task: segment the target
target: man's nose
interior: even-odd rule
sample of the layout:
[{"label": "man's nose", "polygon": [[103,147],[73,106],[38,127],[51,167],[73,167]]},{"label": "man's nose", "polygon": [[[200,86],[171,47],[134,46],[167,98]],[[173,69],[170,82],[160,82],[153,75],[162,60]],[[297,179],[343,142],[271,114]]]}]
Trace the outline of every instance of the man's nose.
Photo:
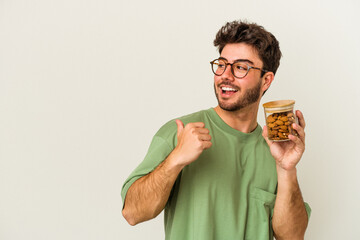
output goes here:
[{"label": "man's nose", "polygon": [[233,75],[231,70],[231,66],[229,65],[228,65],[225,70],[223,74],[221,76],[223,80],[234,81],[235,79]]}]

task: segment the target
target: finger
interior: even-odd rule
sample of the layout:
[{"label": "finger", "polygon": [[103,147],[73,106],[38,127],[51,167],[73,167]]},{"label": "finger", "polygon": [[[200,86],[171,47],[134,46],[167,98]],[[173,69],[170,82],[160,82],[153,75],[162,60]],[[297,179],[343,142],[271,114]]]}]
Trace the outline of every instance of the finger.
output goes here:
[{"label": "finger", "polygon": [[301,111],[300,110],[296,110],[296,115],[299,121],[299,125],[303,128],[305,128],[306,125],[304,117]]},{"label": "finger", "polygon": [[303,143],[305,143],[305,133],[304,128],[303,128],[299,125],[295,123],[294,124],[293,122],[292,127],[298,134],[298,136]]},{"label": "finger", "polygon": [[293,142],[294,142],[297,148],[302,150],[302,152],[305,148],[305,143],[301,140],[302,139],[294,135],[290,134],[289,134],[288,138]]},{"label": "finger", "polygon": [[206,128],[196,128],[196,130],[195,131],[200,134],[209,134],[210,131]]},{"label": "finger", "polygon": [[210,141],[211,140],[211,136],[208,134],[200,134],[199,136],[199,140],[206,141]]},{"label": "finger", "polygon": [[203,149],[207,149],[211,147],[212,146],[212,142],[210,141],[203,141],[202,143]]},{"label": "finger", "polygon": [[184,125],[182,121],[178,119],[176,119],[177,129],[177,136],[178,138],[184,128]]},{"label": "finger", "polygon": [[263,130],[262,135],[269,146],[272,144],[272,141],[268,139],[268,133],[266,124],[263,128]]}]

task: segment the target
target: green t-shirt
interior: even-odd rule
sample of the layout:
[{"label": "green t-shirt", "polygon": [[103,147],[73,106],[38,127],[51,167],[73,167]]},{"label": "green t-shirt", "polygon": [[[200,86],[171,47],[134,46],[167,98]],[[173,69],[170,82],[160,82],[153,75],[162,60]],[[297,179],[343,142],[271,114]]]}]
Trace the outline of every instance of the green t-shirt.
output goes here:
[{"label": "green t-shirt", "polygon": [[[260,126],[250,133],[243,133],[230,127],[218,116],[214,109],[209,109],[194,113],[180,118],[185,125],[191,122],[204,122],[209,131],[212,138],[212,147],[204,151],[196,161],[186,166],[179,175],[175,183],[165,208],[165,230],[166,240],[228,240],[243,239],[264,240],[273,239],[273,233],[271,225],[271,220],[276,197],[277,185],[277,176],[275,162],[265,141],[262,136],[262,130]],[[124,202],[127,191],[133,182],[154,170],[171,152],[177,144],[177,126],[174,119],[161,127],[154,137],[147,154],[142,163],[133,171],[124,184],[121,195]],[[310,212],[309,206],[305,204],[309,216]]]}]

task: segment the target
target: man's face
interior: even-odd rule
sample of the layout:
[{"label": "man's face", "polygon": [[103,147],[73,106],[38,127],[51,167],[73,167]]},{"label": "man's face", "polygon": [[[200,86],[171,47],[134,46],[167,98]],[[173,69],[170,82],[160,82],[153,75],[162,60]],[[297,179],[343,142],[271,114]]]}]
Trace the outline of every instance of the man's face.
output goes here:
[{"label": "man's face", "polygon": [[[214,87],[216,96],[220,107],[225,110],[230,111],[237,111],[257,102],[260,97],[262,85],[261,75],[261,71],[252,69],[248,73],[243,79],[235,78],[232,74],[230,65],[227,65],[225,72],[220,76],[214,75]],[[222,50],[221,57],[227,60],[228,63],[232,63],[237,60],[241,59],[250,66],[262,68],[263,64],[255,50],[249,45],[242,43],[236,43],[234,44],[227,44]]]}]

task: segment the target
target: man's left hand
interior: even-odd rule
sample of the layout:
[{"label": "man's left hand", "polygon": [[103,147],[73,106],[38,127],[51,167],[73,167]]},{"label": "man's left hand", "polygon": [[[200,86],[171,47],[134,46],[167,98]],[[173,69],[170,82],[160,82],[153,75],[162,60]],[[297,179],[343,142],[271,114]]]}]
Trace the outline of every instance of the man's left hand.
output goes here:
[{"label": "man's left hand", "polygon": [[298,136],[293,135],[289,134],[290,141],[282,142],[275,142],[268,139],[267,130],[266,125],[263,129],[263,134],[262,134],[270,148],[271,153],[275,160],[276,160],[276,164],[280,167],[285,170],[291,170],[295,169],[296,165],[300,160],[303,153],[305,149],[305,134],[304,130],[305,126],[305,121],[303,115],[298,109],[296,112],[297,119],[298,117],[299,124],[295,123],[292,124],[293,129],[298,133]]}]

